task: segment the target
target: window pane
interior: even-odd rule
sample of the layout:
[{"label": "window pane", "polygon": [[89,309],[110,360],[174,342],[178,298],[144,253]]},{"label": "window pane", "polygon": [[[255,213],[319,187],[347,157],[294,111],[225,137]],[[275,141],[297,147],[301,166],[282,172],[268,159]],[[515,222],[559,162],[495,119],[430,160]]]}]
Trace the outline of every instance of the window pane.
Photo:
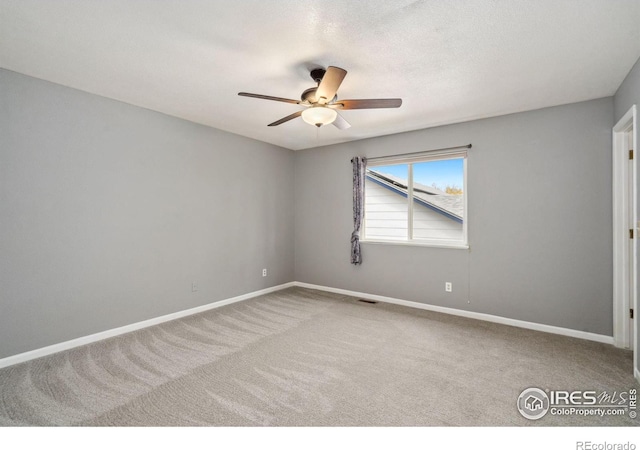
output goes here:
[{"label": "window pane", "polygon": [[464,158],[455,159],[437,160],[413,164],[414,191],[413,202],[413,238],[417,240],[463,240],[464,202]]},{"label": "window pane", "polygon": [[408,240],[408,210],[407,193],[408,165],[403,165],[377,166],[368,168],[365,183],[365,238],[381,240]]}]

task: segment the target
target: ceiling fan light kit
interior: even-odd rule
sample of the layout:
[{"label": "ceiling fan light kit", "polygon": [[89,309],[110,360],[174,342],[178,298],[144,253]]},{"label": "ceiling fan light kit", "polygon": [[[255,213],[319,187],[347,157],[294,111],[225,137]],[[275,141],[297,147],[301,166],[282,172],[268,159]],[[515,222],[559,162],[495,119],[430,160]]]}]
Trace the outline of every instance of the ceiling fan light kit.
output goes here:
[{"label": "ceiling fan light kit", "polygon": [[319,86],[310,88],[302,93],[301,100],[294,100],[290,99],[243,92],[238,93],[239,96],[249,97],[296,104],[300,105],[306,108],[269,124],[268,126],[276,126],[301,116],[305,122],[318,127],[325,125],[332,124],[337,128],[342,130],[351,126],[336,110],[387,108],[396,108],[401,106],[402,102],[401,98],[383,99],[366,99],[338,100],[337,91],[348,71],[334,66],[330,66],[325,70],[320,68],[314,69],[310,72],[310,76]]},{"label": "ceiling fan light kit", "polygon": [[319,127],[333,123],[336,119],[338,114],[335,110],[322,106],[312,106],[302,112],[302,119],[307,123]]}]

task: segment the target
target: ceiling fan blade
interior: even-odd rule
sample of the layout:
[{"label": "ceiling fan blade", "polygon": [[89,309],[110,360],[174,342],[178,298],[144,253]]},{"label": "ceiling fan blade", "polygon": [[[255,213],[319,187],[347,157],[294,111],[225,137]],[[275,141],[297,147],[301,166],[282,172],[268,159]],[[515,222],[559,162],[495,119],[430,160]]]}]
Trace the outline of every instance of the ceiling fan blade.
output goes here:
[{"label": "ceiling fan blade", "polygon": [[399,108],[402,104],[402,99],[398,98],[393,99],[367,99],[345,100],[340,100],[336,102],[334,106],[338,109],[348,110],[351,109],[364,109],[387,108]]},{"label": "ceiling fan blade", "polygon": [[268,126],[276,126],[301,116],[302,112],[303,111],[298,111],[285,117],[274,122],[269,124]]},{"label": "ceiling fan blade", "polygon": [[270,100],[283,102],[295,104],[299,104],[301,102],[297,100],[296,100],[278,97],[269,96],[257,94],[243,92],[239,92],[238,95],[241,96],[250,97],[254,98]]},{"label": "ceiling fan blade", "polygon": [[346,75],[347,71],[341,68],[333,66],[329,66],[326,71],[316,91],[316,98],[318,99],[318,103],[325,104],[334,98],[338,89]]},{"label": "ceiling fan blade", "polygon": [[335,120],[332,124],[339,129],[342,130],[352,127],[351,126],[340,114],[337,114],[337,116]]}]

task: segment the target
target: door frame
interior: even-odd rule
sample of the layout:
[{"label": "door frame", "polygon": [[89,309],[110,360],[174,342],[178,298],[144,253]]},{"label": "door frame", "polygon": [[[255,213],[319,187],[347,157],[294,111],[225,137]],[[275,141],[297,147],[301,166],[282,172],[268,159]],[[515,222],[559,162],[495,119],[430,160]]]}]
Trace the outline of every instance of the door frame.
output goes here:
[{"label": "door frame", "polygon": [[[629,289],[631,285],[630,273],[637,274],[637,188],[636,163],[638,156],[637,137],[638,133],[637,122],[637,108],[634,104],[613,128],[612,159],[613,221],[613,319],[614,342],[617,347],[626,348],[634,348],[634,368],[637,367],[637,336],[638,330],[637,319],[634,319],[634,335],[630,338],[630,330],[629,309],[633,308],[637,318],[637,276],[633,283],[633,290]],[[634,158],[631,171],[628,170],[629,160],[627,134],[630,130],[634,130],[631,137],[634,151]],[[634,224],[634,238],[629,246],[629,222]],[[632,208],[628,208],[631,201]]]}]

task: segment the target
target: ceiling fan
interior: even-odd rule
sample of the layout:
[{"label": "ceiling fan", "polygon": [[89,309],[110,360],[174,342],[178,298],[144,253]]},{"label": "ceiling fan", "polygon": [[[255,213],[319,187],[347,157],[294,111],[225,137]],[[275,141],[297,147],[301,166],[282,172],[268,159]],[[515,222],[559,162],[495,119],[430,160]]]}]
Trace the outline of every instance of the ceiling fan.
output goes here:
[{"label": "ceiling fan", "polygon": [[301,96],[301,100],[297,100],[242,92],[237,95],[242,96],[277,101],[301,105],[307,108],[291,114],[268,125],[269,126],[276,126],[301,116],[305,122],[318,127],[325,125],[332,124],[339,129],[345,129],[351,126],[336,110],[387,108],[399,108],[403,102],[401,98],[385,99],[364,99],[338,100],[337,91],[346,75],[347,71],[339,67],[329,66],[326,70],[321,68],[311,69],[310,76],[319,85],[305,90]]}]

